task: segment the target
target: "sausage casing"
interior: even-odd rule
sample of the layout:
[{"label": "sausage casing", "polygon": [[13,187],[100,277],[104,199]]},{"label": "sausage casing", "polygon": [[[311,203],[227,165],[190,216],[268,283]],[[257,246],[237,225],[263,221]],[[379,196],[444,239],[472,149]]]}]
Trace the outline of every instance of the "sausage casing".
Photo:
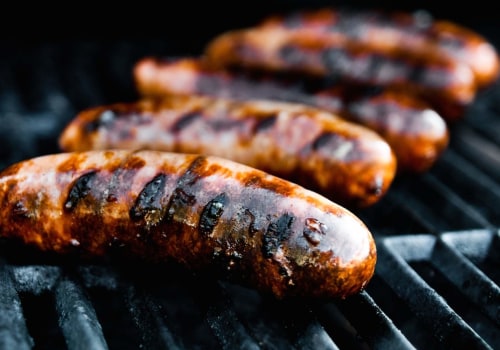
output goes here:
[{"label": "sausage casing", "polygon": [[298,84],[275,77],[256,77],[240,72],[211,68],[202,59],[189,57],[165,59],[146,57],[137,62],[134,67],[134,77],[138,92],[144,96],[160,96],[168,94],[196,94],[243,99],[269,99],[300,103],[322,108],[343,118],[365,126],[380,134],[389,144],[396,154],[399,171],[410,172],[422,172],[428,170],[435,162],[446,148],[449,141],[449,132],[445,120],[422,99],[405,92],[386,88],[372,89],[339,85],[325,90],[305,88]]},{"label": "sausage casing", "polygon": [[372,235],[362,221],[349,211],[314,192],[256,169],[216,157],[149,151],[107,150],[46,155],[13,164],[0,173],[0,237],[23,242],[44,251],[90,258],[109,257],[117,253],[151,262],[177,262],[190,269],[214,271],[222,277],[232,279],[278,297],[298,296],[326,298],[343,298],[360,291],[372,277],[376,261],[376,249]]},{"label": "sausage casing", "polygon": [[409,91],[423,97],[440,113],[450,119],[459,119],[474,100],[478,89],[473,72],[468,65],[440,54],[421,56],[417,56],[402,49],[390,49],[382,47],[368,48],[363,44],[341,36],[317,36],[273,26],[263,26],[228,31],[217,36],[208,43],[204,51],[205,58],[214,66],[252,70],[299,74],[323,79],[328,78],[338,83],[377,86],[388,86]]},{"label": "sausage casing", "polygon": [[78,114],[61,133],[59,143],[62,150],[70,151],[117,148],[128,149],[147,149],[221,156],[257,168],[299,184],[322,194],[338,203],[352,208],[369,206],[377,202],[388,190],[397,170],[397,161],[391,148],[379,135],[368,129],[341,119],[327,112],[303,105],[265,100],[240,101],[206,96],[184,95],[166,95],[159,99],[143,99],[133,103],[119,103],[87,109]]},{"label": "sausage casing", "polygon": [[498,77],[500,66],[499,58],[496,49],[485,37],[474,31],[451,21],[433,18],[430,13],[424,11],[406,12],[396,12],[378,11],[371,9],[357,9],[335,8],[331,7],[305,11],[296,11],[285,14],[270,16],[264,19],[258,26],[278,27],[297,32],[306,32],[316,36],[325,36],[338,35],[363,44],[367,48],[384,48],[388,50],[404,50],[416,56],[427,56],[444,55],[453,60],[464,62],[472,69],[478,86],[486,86],[494,82]]}]

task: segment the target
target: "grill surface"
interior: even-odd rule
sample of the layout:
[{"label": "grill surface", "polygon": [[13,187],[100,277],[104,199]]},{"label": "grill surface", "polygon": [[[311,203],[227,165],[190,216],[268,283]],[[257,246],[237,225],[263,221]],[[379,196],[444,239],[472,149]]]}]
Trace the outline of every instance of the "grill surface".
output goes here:
[{"label": "grill surface", "polygon": [[[356,213],[370,227],[376,238],[379,257],[375,276],[363,293],[344,300],[328,302],[291,300],[278,302],[244,287],[191,274],[176,267],[163,268],[128,262],[95,264],[61,261],[56,257],[41,256],[6,242],[0,242],[0,349],[156,349],[160,348],[201,349],[221,348],[232,349],[371,349],[453,348],[484,349],[500,348],[500,257],[498,253],[500,245],[500,107],[500,84],[481,93],[463,120],[452,126],[450,148],[427,174],[398,177],[386,197],[373,207]],[[134,100],[136,96],[130,70],[137,60],[147,55],[177,55],[197,53],[208,38],[223,30],[251,23],[277,8],[280,2],[270,2],[267,8],[254,8],[239,22],[234,18],[222,20],[193,36],[187,34],[180,40],[171,35],[166,40],[159,31],[152,37],[145,31],[136,38],[131,31],[97,40],[94,32],[79,31],[69,38],[53,32],[44,32],[30,39],[6,36],[0,51],[0,167],[34,156],[58,151],[55,139],[63,127],[81,109],[100,104]],[[500,29],[483,22],[467,24],[487,36],[496,46],[500,48]],[[165,32],[172,31],[182,20],[166,24]],[[209,16],[199,26],[205,26],[211,21]]]}]

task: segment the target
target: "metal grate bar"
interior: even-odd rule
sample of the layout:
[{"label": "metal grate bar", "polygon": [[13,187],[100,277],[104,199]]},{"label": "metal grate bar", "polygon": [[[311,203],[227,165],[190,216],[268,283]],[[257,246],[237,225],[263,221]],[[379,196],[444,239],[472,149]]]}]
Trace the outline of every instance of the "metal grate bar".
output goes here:
[{"label": "metal grate bar", "polygon": [[361,337],[366,340],[369,345],[375,349],[414,349],[414,347],[402,333],[377,305],[367,292],[363,292],[346,300],[337,303],[340,310],[346,315]]},{"label": "metal grate bar", "polygon": [[[345,300],[340,300],[333,303],[319,304],[314,308],[315,312],[319,315],[322,323],[328,326],[336,341],[338,336],[350,339],[347,341],[342,340],[338,343],[345,345],[349,348],[358,349],[415,349],[415,347],[406,337],[401,331],[375,302],[367,291],[363,291],[358,295],[352,296]],[[350,334],[342,336],[342,333]]]},{"label": "metal grate bar", "polygon": [[59,324],[64,334],[67,345],[69,349],[108,349],[108,347],[94,309],[85,294],[84,290],[74,282],[65,278],[56,286],[55,291],[56,306],[59,316]]},{"label": "metal grate bar", "polygon": [[485,174],[466,160],[450,150],[435,167],[433,174],[440,178],[447,188],[451,189],[454,193],[458,194],[467,205],[466,209],[473,208],[477,214],[482,216],[495,226],[500,225],[500,208],[490,203],[500,203],[500,187],[497,182]]},{"label": "metal grate bar", "polygon": [[474,264],[491,279],[498,285],[500,284],[500,254],[497,253],[500,249],[500,230],[487,230],[479,229],[477,230],[472,230],[455,234],[454,232],[446,233],[442,234],[441,238],[448,244],[456,249]]},{"label": "metal grate bar", "polygon": [[450,147],[462,156],[470,161],[489,176],[496,181],[500,181],[500,147],[489,139],[485,138],[469,127],[462,126],[460,127],[457,126],[453,131],[454,137],[451,141]]},{"label": "metal grate bar", "polygon": [[15,288],[20,293],[27,293],[35,295],[39,295],[45,292],[51,292],[61,276],[61,269],[59,266],[43,265],[28,265],[12,266],[11,264],[11,269],[15,282]]},{"label": "metal grate bar", "polygon": [[0,349],[10,350],[11,349],[31,349],[33,345],[33,340],[29,334],[28,331],[23,314],[20,300],[16,290],[15,290],[13,281],[7,267],[3,261],[0,261],[0,345]]},{"label": "metal grate bar", "polygon": [[438,238],[432,254],[432,264],[454,283],[459,290],[466,295],[487,315],[498,325],[500,325],[500,288],[459,252],[445,240]]},{"label": "metal grate bar", "polygon": [[210,327],[219,340],[223,349],[259,349],[258,345],[250,336],[238,318],[231,304],[227,298],[221,294],[208,306],[206,317],[208,323]]},{"label": "metal grate bar", "polygon": [[333,341],[330,336],[321,325],[317,322],[310,322],[306,328],[302,333],[295,343],[297,349],[306,350],[310,349],[311,350],[321,349],[328,350],[338,350],[339,348]]},{"label": "metal grate bar", "polygon": [[[416,317],[424,322],[442,346],[461,348],[492,349],[457,313],[453,311],[443,298],[420,277],[408,264],[406,260],[419,260],[425,256],[428,261],[430,255],[429,246],[434,247],[428,243],[436,237],[423,234],[420,238],[423,244],[409,244],[407,237],[388,237],[381,241],[378,247],[379,261],[377,273],[413,311]],[[418,247],[425,248],[423,253]],[[410,249],[405,252],[406,248]]]},{"label": "metal grate bar", "polygon": [[278,300],[268,295],[262,295],[254,290],[226,282],[219,282],[223,291],[232,301],[231,305],[249,334],[255,339],[258,339],[258,345],[264,348],[271,347],[275,348],[298,349],[338,349],[336,341],[320,322],[308,303],[292,299]]},{"label": "metal grate bar", "polygon": [[460,197],[458,193],[447,187],[443,181],[431,172],[423,175],[419,178],[409,182],[401,182],[399,186],[393,188],[393,197],[397,198],[398,202],[404,206],[422,221],[424,225],[430,228],[428,232],[436,234],[445,231],[482,227],[487,228],[494,228],[494,226],[483,214],[464,199]]},{"label": "metal grate bar", "polygon": [[137,328],[141,330],[142,344],[140,345],[148,349],[160,349],[167,348],[172,350],[186,348],[182,344],[177,341],[172,333],[163,321],[158,308],[158,304],[153,301],[150,294],[138,292],[131,284],[126,289],[125,296],[129,311]]}]

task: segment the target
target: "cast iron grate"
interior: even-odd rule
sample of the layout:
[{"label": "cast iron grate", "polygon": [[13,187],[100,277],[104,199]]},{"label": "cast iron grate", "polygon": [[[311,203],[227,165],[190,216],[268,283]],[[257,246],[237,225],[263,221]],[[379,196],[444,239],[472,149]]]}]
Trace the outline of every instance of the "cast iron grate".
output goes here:
[{"label": "cast iron grate", "polygon": [[260,295],[251,289],[221,281],[215,282],[174,269],[166,272],[152,270],[148,276],[142,276],[141,267],[97,265],[62,266],[57,264],[23,265],[2,262],[0,272],[0,347],[5,349],[52,348],[86,349],[179,348],[307,349],[436,348],[494,349],[500,347],[500,296],[497,249],[500,242],[499,231],[471,230],[433,235],[426,234],[404,235],[379,238],[379,262],[374,280],[363,293],[345,300],[326,302],[276,301]]},{"label": "cast iron grate", "polygon": [[[162,270],[131,265],[84,265],[34,258],[28,254],[20,256],[6,243],[0,241],[0,349],[177,349],[258,349],[383,349],[500,348],[499,274],[500,180],[500,86],[494,86],[480,95],[463,120],[453,126],[451,144],[439,162],[427,174],[399,177],[386,197],[372,208],[357,213],[373,231],[379,248],[379,257],[376,274],[365,291],[346,300],[330,302],[275,301],[243,287],[174,269]],[[0,150],[0,167],[33,156],[57,151],[56,138],[63,126],[80,110],[94,105],[136,99],[130,70],[134,62],[146,55],[172,55],[187,51],[164,40],[45,43],[41,45],[3,46],[0,59],[0,136],[3,146]]]}]

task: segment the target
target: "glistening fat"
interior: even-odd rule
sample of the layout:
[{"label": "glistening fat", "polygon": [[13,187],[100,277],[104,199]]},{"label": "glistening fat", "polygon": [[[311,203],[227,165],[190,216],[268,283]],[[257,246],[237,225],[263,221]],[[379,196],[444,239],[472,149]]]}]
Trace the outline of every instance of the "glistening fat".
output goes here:
[{"label": "glistening fat", "polygon": [[90,108],[79,113],[60,134],[60,148],[65,151],[76,151],[117,148],[126,149],[148,149],[221,156],[257,168],[286,179],[318,192],[336,202],[350,208],[370,206],[380,200],[388,190],[395,176],[397,163],[394,153],[389,145],[380,135],[369,129],[342,119],[326,111],[304,105],[266,100],[252,100],[244,101],[206,96],[184,95],[167,95],[160,98],[149,98],[129,103],[118,103]]},{"label": "glistening fat", "polygon": [[348,210],[309,190],[256,169],[221,158],[151,151],[106,150],[45,155],[13,164],[0,174],[0,237],[19,241],[42,250],[62,255],[71,254],[88,258],[98,258],[119,251],[121,255],[158,263],[173,261],[195,271],[203,271],[241,283],[280,298],[295,296],[322,298],[344,298],[363,289],[374,274],[377,254],[373,237],[363,222]]}]

